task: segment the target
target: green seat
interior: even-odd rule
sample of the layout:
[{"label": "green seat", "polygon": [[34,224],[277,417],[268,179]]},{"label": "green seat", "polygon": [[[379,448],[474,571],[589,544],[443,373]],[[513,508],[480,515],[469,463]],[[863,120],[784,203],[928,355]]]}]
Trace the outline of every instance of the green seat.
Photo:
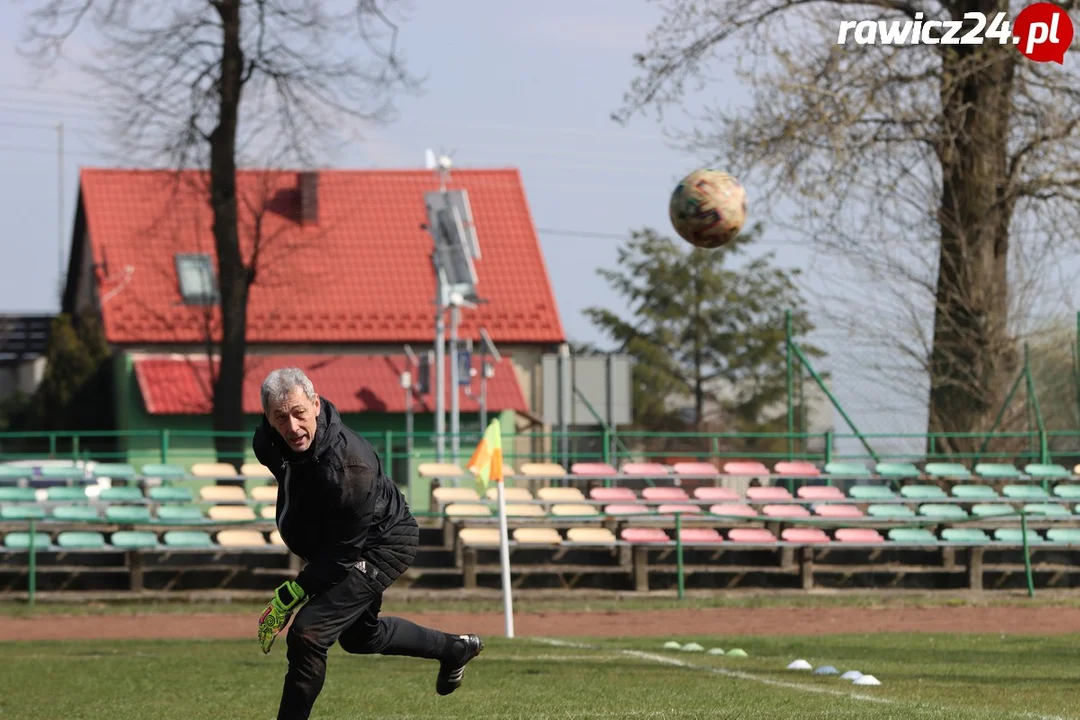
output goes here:
[{"label": "green seat", "polygon": [[194,497],[189,488],[164,486],[150,487],[148,493],[150,500],[160,503],[189,503],[193,501]]},{"label": "green seat", "polygon": [[65,505],[55,507],[52,512],[52,517],[58,520],[70,522],[87,522],[96,521],[100,519],[99,511],[95,508],[87,505]]},{"label": "green seat", "polygon": [[892,479],[903,479],[920,477],[921,474],[915,464],[909,463],[883,462],[876,464],[875,469],[876,474],[882,477]]},{"label": "green seat", "polygon": [[1069,478],[1072,477],[1072,473],[1064,467],[1058,464],[1043,464],[1035,463],[1024,466],[1024,472],[1033,478],[1038,479]]},{"label": "green seat", "polygon": [[104,478],[128,480],[130,481],[136,479],[136,472],[134,466],[124,463],[98,463],[93,470],[93,475],[97,478]]},{"label": "green seat", "polygon": [[1030,503],[1023,506],[1023,510],[1028,513],[1034,515],[1043,515],[1053,517],[1071,517],[1072,514],[1066,505],[1055,503]]},{"label": "green seat", "polygon": [[132,486],[121,486],[119,487],[112,487],[103,489],[99,496],[100,500],[104,502],[113,502],[117,503],[132,502],[142,502],[145,498],[140,488]]},{"label": "green seat", "polygon": [[1046,538],[1050,541],[1055,543],[1074,544],[1080,544],[1080,529],[1070,528],[1053,528],[1046,531]]},{"label": "green seat", "polygon": [[5,480],[14,481],[20,479],[28,478],[32,477],[34,473],[32,467],[9,465],[0,465],[0,480]]},{"label": "green seat", "polygon": [[157,516],[158,520],[164,523],[177,524],[197,524],[203,522],[204,518],[203,512],[198,506],[192,505],[168,505],[157,508]]},{"label": "green seat", "polygon": [[183,531],[173,530],[165,533],[163,537],[164,543],[167,547],[174,548],[210,548],[215,546],[209,534],[204,531]]},{"label": "green seat", "polygon": [[145,531],[117,531],[111,535],[110,542],[114,547],[125,549],[136,549],[153,548],[158,545],[158,541],[157,537],[153,532]]},{"label": "green seat", "polygon": [[872,504],[867,507],[867,512],[871,517],[882,518],[911,518],[915,517],[915,513],[908,507],[900,504]]},{"label": "green seat", "polygon": [[977,463],[974,468],[975,473],[980,477],[988,479],[1002,479],[1019,478],[1021,474],[1019,470],[1013,465],[1004,463]]},{"label": "green seat", "polygon": [[940,532],[944,541],[969,544],[982,544],[990,542],[991,538],[983,530],[975,528],[945,528]]},{"label": "green seat", "polygon": [[58,534],[57,539],[57,546],[68,549],[91,549],[104,548],[106,545],[103,534],[99,532],[79,531],[66,531]]},{"label": "green seat", "polygon": [[[1020,528],[998,528],[994,530],[994,539],[1003,543],[1018,544],[1023,544],[1023,540],[1024,536]],[[1035,530],[1027,530],[1027,540],[1028,544],[1040,543],[1044,540]]]},{"label": "green seat", "polygon": [[975,504],[971,509],[972,515],[983,518],[1010,515],[1015,515],[1017,514],[1013,507],[1006,503],[996,503],[988,504]]},{"label": "green seat", "polygon": [[1053,489],[1053,494],[1058,497],[1066,499],[1080,499],[1080,484],[1056,484]]},{"label": "green seat", "polygon": [[890,488],[884,485],[856,485],[849,488],[849,496],[854,499],[871,500],[891,499],[896,497],[896,493]]},{"label": "green seat", "polygon": [[922,528],[893,528],[888,531],[888,537],[890,541],[905,543],[922,543],[935,544],[939,541],[929,530]]},{"label": "green seat", "polygon": [[45,508],[39,505],[24,504],[20,505],[7,505],[0,508],[0,519],[7,520],[16,520],[43,519],[45,516]]},{"label": "green seat", "polygon": [[35,490],[31,488],[9,487],[0,487],[0,502],[11,503],[29,503],[36,502],[36,497]]},{"label": "green seat", "polygon": [[971,473],[967,467],[959,463],[933,462],[925,464],[924,469],[928,476],[939,478],[970,479]]},{"label": "green seat", "polygon": [[107,507],[105,511],[105,518],[110,522],[124,524],[149,522],[151,517],[149,508],[142,506],[130,506],[117,505]]},{"label": "green seat", "polygon": [[990,486],[982,485],[958,484],[953,486],[952,493],[954,497],[965,499],[996,499],[999,497],[996,491]]},{"label": "green seat", "polygon": [[1048,499],[1049,496],[1043,488],[1037,485],[1007,485],[1002,489],[1002,493],[1006,498],[1021,500],[1039,500]]},{"label": "green seat", "polygon": [[55,486],[47,489],[47,498],[49,501],[62,502],[84,502],[88,500],[85,488],[81,487],[61,486]]},{"label": "green seat", "polygon": [[825,464],[824,469],[824,473],[833,477],[854,478],[864,478],[872,476],[869,470],[864,464],[851,462],[844,462],[834,461]]},{"label": "green seat", "polygon": [[186,472],[183,467],[169,464],[146,464],[141,467],[141,476],[148,478],[155,478],[165,480],[182,479],[187,476]]},{"label": "green seat", "polygon": [[72,466],[49,466],[47,465],[40,468],[40,476],[42,479],[55,480],[85,480],[87,476],[84,469]]},{"label": "green seat", "polygon": [[[9,532],[4,538],[4,546],[9,549],[14,550],[25,550],[29,549],[31,536],[29,532]],[[47,548],[52,545],[51,537],[47,533],[37,532],[34,535],[35,550]]]},{"label": "green seat", "polygon": [[906,498],[922,500],[937,499],[943,499],[947,497],[946,492],[936,485],[911,484],[902,486],[900,491],[902,496]]},{"label": "green seat", "polygon": [[926,517],[946,519],[965,519],[969,517],[968,512],[958,505],[952,504],[944,504],[927,503],[919,505],[919,514]]}]

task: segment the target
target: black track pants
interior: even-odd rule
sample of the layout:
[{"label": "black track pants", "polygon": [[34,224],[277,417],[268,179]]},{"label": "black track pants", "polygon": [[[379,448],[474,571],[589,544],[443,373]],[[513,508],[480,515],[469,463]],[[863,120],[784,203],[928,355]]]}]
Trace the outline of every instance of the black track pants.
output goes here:
[{"label": "black track pants", "polygon": [[279,707],[278,720],[307,720],[323,685],[326,671],[327,651],[336,641],[349,653],[395,655],[440,660],[447,658],[453,650],[453,636],[395,617],[379,617],[383,588],[373,576],[374,570],[369,563],[365,568],[353,568],[346,579],[323,594],[312,599],[297,612],[287,634],[287,657],[289,665]]}]

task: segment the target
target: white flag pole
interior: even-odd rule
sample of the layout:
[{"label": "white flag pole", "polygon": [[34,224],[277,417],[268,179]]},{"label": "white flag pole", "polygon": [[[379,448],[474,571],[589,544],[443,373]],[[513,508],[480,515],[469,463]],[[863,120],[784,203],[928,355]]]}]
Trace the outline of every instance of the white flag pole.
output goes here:
[{"label": "white flag pole", "polygon": [[497,492],[499,511],[500,543],[500,560],[502,575],[502,584],[504,604],[506,638],[514,638],[514,630],[511,583],[508,541],[508,533],[505,502],[504,484],[501,471],[497,480]]}]

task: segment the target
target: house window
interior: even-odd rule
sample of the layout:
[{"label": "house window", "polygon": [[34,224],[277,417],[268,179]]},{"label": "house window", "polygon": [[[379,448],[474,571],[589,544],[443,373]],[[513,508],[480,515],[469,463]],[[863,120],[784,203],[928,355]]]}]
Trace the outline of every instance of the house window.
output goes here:
[{"label": "house window", "polygon": [[180,292],[184,303],[190,304],[211,304],[216,302],[218,298],[215,278],[209,254],[176,254],[176,261]]}]

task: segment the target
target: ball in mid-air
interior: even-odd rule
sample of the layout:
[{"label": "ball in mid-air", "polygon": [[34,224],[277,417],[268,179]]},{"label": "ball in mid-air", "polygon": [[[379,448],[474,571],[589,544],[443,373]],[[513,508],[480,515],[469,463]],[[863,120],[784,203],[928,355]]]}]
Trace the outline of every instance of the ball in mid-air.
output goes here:
[{"label": "ball in mid-air", "polygon": [[696,247],[710,249],[718,248],[731,241],[741,231],[746,220],[747,199],[745,190],[736,178],[722,171],[713,169],[698,169],[686,176],[675,188],[670,198],[669,213],[674,229],[685,240]]}]

